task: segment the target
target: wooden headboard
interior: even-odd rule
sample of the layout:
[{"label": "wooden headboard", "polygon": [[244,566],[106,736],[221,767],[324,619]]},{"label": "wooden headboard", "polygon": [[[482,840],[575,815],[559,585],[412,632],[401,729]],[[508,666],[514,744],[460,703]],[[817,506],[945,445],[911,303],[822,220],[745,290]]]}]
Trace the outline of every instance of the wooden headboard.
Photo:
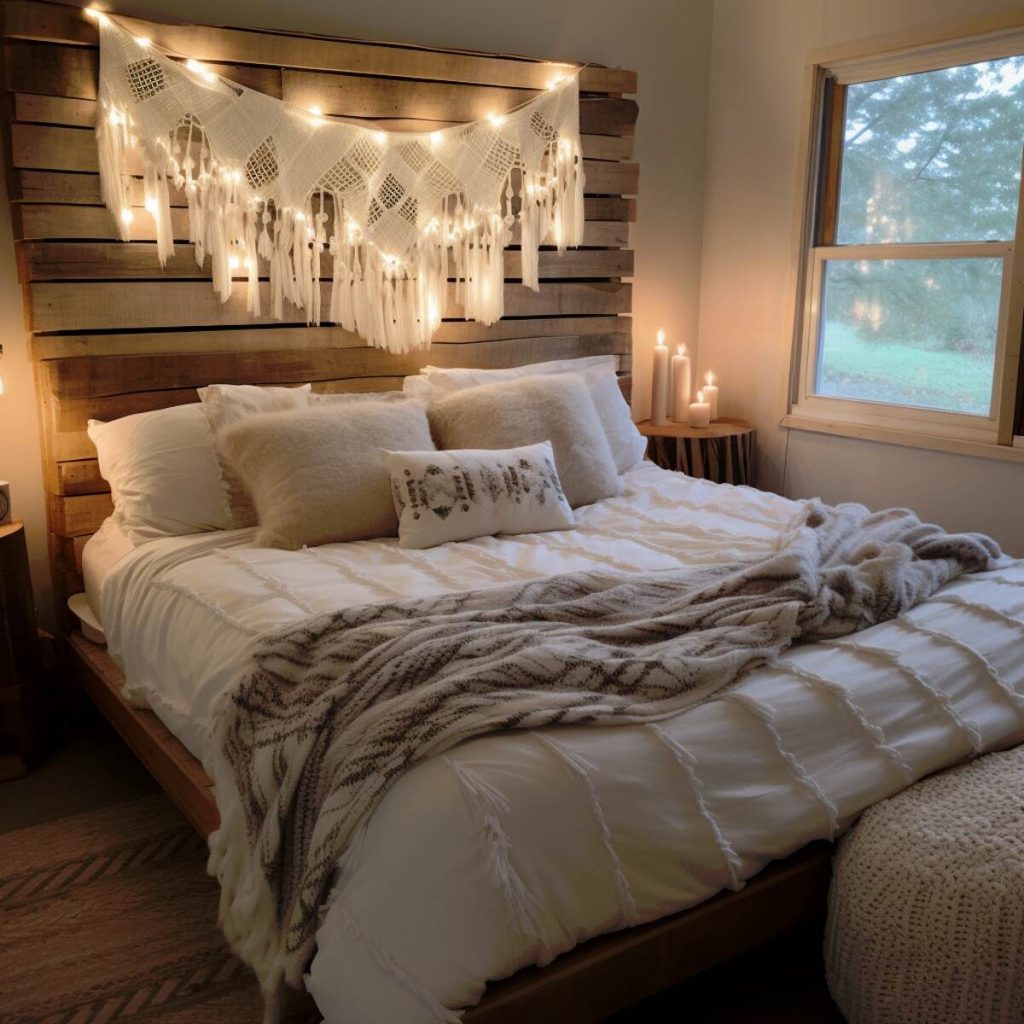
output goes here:
[{"label": "wooden headboard", "polygon": [[[506,253],[506,318],[490,327],[463,320],[451,296],[432,349],[406,357],[377,351],[341,328],[253,319],[245,312],[244,286],[221,305],[188,245],[184,196],[174,198],[176,254],[162,271],[156,258],[151,219],[142,207],[141,179],[136,181],[134,243],[116,242],[113,218],[100,202],[94,134],[98,64],[97,29],[77,7],[26,0],[8,0],[3,4],[5,145],[13,224],[36,368],[52,565],[58,616],[63,614],[66,596],[81,590],[81,548],[111,510],[110,496],[84,429],[88,418],[107,419],[197,400],[195,388],[212,382],[282,384],[312,381],[317,391],[388,390],[424,364],[502,367],[550,359],[612,353],[628,373],[631,347],[631,285],[622,281],[634,272],[627,227],[634,217],[638,167],[630,162],[636,113],[634,72],[588,66],[581,74],[581,123],[587,185],[585,244],[578,251],[541,253],[539,294],[518,284],[518,253]],[[544,88],[553,74],[548,63],[515,57],[377,44],[272,32],[125,21],[159,45],[215,65],[219,74],[297,105],[393,128],[427,131],[511,108]]]}]

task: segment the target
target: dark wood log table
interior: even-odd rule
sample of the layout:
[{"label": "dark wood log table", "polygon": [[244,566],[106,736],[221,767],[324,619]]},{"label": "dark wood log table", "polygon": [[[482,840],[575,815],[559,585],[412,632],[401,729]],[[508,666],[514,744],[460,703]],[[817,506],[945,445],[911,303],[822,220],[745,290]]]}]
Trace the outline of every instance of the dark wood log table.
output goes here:
[{"label": "dark wood log table", "polygon": [[671,421],[664,425],[654,425],[648,419],[637,423],[638,431],[648,438],[648,457],[656,464],[664,468],[720,483],[755,486],[756,478],[756,430],[748,421],[723,417],[704,428],[693,428],[684,423]]}]

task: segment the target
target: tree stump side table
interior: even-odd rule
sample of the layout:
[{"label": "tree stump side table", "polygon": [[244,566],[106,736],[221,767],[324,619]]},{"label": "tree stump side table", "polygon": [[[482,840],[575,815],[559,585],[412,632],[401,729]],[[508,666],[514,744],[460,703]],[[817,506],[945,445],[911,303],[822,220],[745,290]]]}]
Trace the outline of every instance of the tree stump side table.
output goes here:
[{"label": "tree stump side table", "polygon": [[672,422],[657,427],[648,420],[637,423],[637,428],[648,440],[648,458],[660,467],[720,483],[754,486],[756,479],[756,431],[751,423],[739,419],[723,418],[712,422],[707,428],[693,428],[684,423]]}]

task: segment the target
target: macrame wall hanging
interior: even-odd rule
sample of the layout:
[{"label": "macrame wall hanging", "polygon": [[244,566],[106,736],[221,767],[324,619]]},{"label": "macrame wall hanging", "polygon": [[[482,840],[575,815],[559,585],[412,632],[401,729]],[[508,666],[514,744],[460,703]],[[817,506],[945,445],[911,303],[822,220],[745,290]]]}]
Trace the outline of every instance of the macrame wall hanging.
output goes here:
[{"label": "macrame wall hanging", "polygon": [[[117,220],[121,240],[131,239],[130,158],[142,163],[146,209],[154,216],[160,265],[174,254],[169,187],[184,189],[189,212],[189,238],[200,266],[211,256],[213,288],[227,302],[235,276],[247,277],[247,311],[261,316],[260,272],[269,273],[273,316],[285,319],[285,302],[302,311],[307,323],[334,322],[376,346],[397,353],[429,345],[443,314],[449,277],[466,317],[490,325],[504,314],[504,249],[519,224],[523,284],[537,290],[539,245],[575,246],[583,242],[584,212],[577,76],[557,80],[545,93],[505,115],[427,133],[384,132],[325,118],[233,83],[196,61],[178,62],[97,11],[100,33],[100,99],[102,111],[97,130],[102,196]],[[332,259],[330,309],[322,310],[320,280],[326,254]]]}]

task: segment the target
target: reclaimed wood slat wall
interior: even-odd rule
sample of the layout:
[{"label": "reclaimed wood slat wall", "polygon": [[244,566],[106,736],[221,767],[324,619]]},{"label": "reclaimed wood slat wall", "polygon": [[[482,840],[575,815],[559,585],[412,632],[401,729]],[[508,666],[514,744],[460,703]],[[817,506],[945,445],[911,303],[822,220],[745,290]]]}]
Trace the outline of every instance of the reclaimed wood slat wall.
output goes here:
[{"label": "reclaimed wood slat wall", "polygon": [[[96,29],[79,8],[36,0],[8,0],[3,6],[3,118],[8,186],[40,402],[52,566],[59,601],[81,588],[81,556],[85,542],[111,510],[111,497],[84,429],[89,418],[107,419],[197,401],[195,387],[214,382],[285,384],[311,381],[318,392],[399,389],[403,377],[425,364],[501,367],[558,358],[614,353],[628,372],[631,348],[629,223],[635,220],[638,167],[631,162],[637,109],[634,71],[586,66],[581,75],[581,126],[587,184],[585,246],[567,253],[541,252],[539,293],[521,287],[517,252],[506,253],[506,318],[490,327],[461,319],[462,311],[450,293],[443,322],[430,351],[402,356],[379,352],[342,328],[249,318],[241,287],[227,304],[217,300],[188,243],[184,196],[172,197],[176,255],[161,269],[156,259],[152,220],[142,207],[141,180],[133,182],[136,242],[118,243],[112,217],[100,202],[95,138],[98,54]],[[536,94],[570,67],[516,56],[441,50],[229,28],[158,24],[124,19],[132,29],[174,52],[206,61],[228,78],[298,105],[392,129],[429,131],[511,108]]]}]

